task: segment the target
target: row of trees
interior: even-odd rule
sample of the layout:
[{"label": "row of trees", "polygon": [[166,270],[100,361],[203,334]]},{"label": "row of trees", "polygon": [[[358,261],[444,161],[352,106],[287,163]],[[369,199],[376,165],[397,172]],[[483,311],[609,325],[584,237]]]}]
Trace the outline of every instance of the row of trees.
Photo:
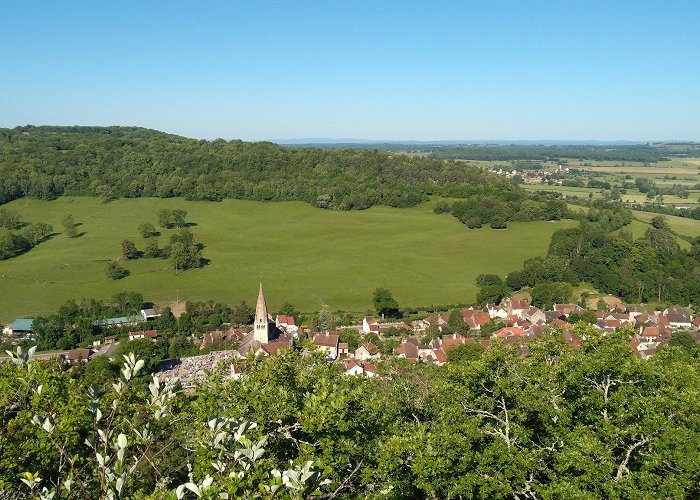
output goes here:
[{"label": "row of trees", "polygon": [[575,216],[569,210],[565,201],[544,195],[529,196],[521,192],[505,191],[501,190],[484,195],[479,194],[468,196],[463,200],[457,201],[450,204],[444,201],[438,202],[434,208],[434,213],[450,213],[464,224],[471,229],[481,227],[486,224],[490,225],[493,229],[506,229],[508,221],[558,220]]},{"label": "row of trees", "polygon": [[633,205],[633,209],[667,215],[688,218],[696,220],[700,220],[700,207],[680,209],[670,205],[666,205],[658,203],[649,203],[645,204],[641,204]]},{"label": "row of trees", "polygon": [[[91,345],[93,340],[101,340],[105,333],[95,322],[110,317],[138,315],[141,309],[151,305],[145,302],[142,294],[135,292],[121,292],[106,300],[89,299],[80,301],[69,300],[53,314],[35,318],[33,326],[40,350],[45,350],[58,348],[68,349],[81,345]],[[223,324],[230,324],[234,326],[246,326],[252,324],[255,310],[244,301],[234,306],[212,302],[188,301],[184,312],[176,320],[169,308],[165,308],[157,319],[148,325],[159,330],[168,338],[172,336],[190,336],[194,333],[219,328]],[[293,305],[285,303],[279,313],[292,315],[300,319],[300,314]],[[135,327],[130,326],[123,328],[109,328],[110,334],[119,337]],[[164,352],[168,351],[167,343],[164,348]]]},{"label": "row of trees", "polygon": [[[629,330],[604,337],[591,328],[577,326],[577,335],[589,339],[576,351],[556,333],[531,341],[526,356],[496,341],[486,350],[467,346],[449,351],[451,360],[445,366],[391,360],[379,364],[379,376],[371,379],[345,376],[319,354],[284,351],[272,358],[237,361],[246,376],[230,381],[215,375],[189,395],[145,376],[146,366],[127,356],[125,365],[102,362],[104,377],[97,377],[90,364],[67,368],[51,363],[0,363],[0,489],[59,488],[58,497],[96,498],[118,485],[121,498],[178,498],[176,488],[205,496],[225,491],[232,497],[270,496],[271,471],[301,468],[312,461],[309,472],[319,472],[314,485],[327,498],[582,498],[697,498],[700,494],[700,448],[700,404],[695,394],[700,383],[700,364],[695,343],[673,341],[648,360],[637,359],[628,343]],[[219,447],[230,442],[232,451],[256,446],[264,451],[240,451],[238,460],[256,459],[246,467]],[[243,430],[233,427],[239,437],[233,440],[218,422],[257,422]],[[280,497],[302,498],[312,493],[301,486]],[[62,487],[69,476],[73,480],[70,493]],[[115,371],[123,380],[114,384]]]},{"label": "row of trees", "polygon": [[51,237],[53,233],[53,228],[50,224],[42,223],[31,224],[26,225],[21,232],[4,232],[0,233],[0,260],[5,260],[22,254],[30,250],[35,246]]},{"label": "row of trees", "polygon": [[635,179],[635,185],[640,192],[647,194],[647,198],[652,199],[659,195],[674,195],[683,198],[688,198],[689,194],[688,190],[683,184],[674,184],[669,187],[660,187],[652,180],[648,178],[644,178],[640,177]]},{"label": "row of trees", "polygon": [[[35,223],[27,223],[22,221],[20,212],[8,209],[0,209],[0,228],[4,228],[8,231],[0,231],[0,260],[5,260],[22,254],[27,252],[37,245],[49,239],[53,236],[53,226],[49,224],[41,222]],[[67,237],[72,238],[79,236],[78,229],[79,223],[74,222],[73,216],[69,214],[63,218],[64,233]]]}]

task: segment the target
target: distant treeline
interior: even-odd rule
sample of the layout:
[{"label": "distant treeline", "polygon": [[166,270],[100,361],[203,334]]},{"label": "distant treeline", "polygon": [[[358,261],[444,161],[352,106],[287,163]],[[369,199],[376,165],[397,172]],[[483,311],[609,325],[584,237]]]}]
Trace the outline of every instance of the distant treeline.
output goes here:
[{"label": "distant treeline", "polygon": [[[655,147],[647,145],[611,146],[538,146],[512,145],[504,146],[498,145],[454,145],[423,148],[432,158],[492,161],[512,161],[519,160],[542,161],[558,161],[562,159],[572,159],[596,161],[622,161],[651,163],[666,160],[669,154],[677,155],[681,152],[676,148],[672,151],[664,147]],[[695,148],[689,148],[695,152]]]},{"label": "distant treeline", "polygon": [[294,147],[330,149],[381,150],[396,152],[420,153],[431,158],[447,160],[452,159],[490,161],[521,161],[525,162],[558,161],[573,159],[584,161],[608,161],[653,163],[674,157],[697,156],[700,152],[700,144],[691,143],[683,144],[660,143],[652,145],[648,144],[622,145],[559,145],[509,144],[456,144],[404,143],[330,143],[326,144],[299,144]]},{"label": "distant treeline", "polygon": [[633,204],[629,207],[636,210],[662,214],[687,218],[696,220],[700,220],[700,207],[686,208],[686,209],[654,203],[655,204]]},{"label": "distant treeline", "polygon": [[378,204],[396,207],[413,206],[427,199],[428,195],[467,190],[472,194],[517,190],[509,180],[461,163],[399,155],[377,150],[341,150],[283,147],[267,142],[252,143],[219,139],[212,141],[190,139],[142,128],[128,127],[71,127],[28,126],[0,130],[0,203],[23,197],[50,199],[63,195],[87,195],[100,197],[105,201],[123,197],[182,197],[193,200],[221,200],[225,198],[253,200],[300,200],[322,207],[344,210],[363,209]]}]

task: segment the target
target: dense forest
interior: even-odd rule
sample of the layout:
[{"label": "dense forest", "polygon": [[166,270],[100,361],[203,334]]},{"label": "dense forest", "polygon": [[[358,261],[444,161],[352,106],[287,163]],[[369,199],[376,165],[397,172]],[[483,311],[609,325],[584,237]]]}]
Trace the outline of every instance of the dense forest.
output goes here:
[{"label": "dense forest", "polygon": [[14,363],[0,363],[0,491],[33,492],[32,498],[306,498],[315,491],[323,498],[698,498],[700,494],[700,403],[696,395],[700,382],[698,347],[692,340],[674,339],[647,361],[636,358],[628,344],[629,330],[605,336],[584,325],[576,325],[577,334],[588,339],[576,350],[557,333],[531,341],[526,355],[496,340],[485,352],[478,343],[452,349],[446,366],[391,360],[380,364],[377,378],[346,377],[319,353],[293,349],[271,358],[237,361],[243,377],[229,381],[216,374],[191,393],[182,393],[175,384],[148,376],[148,367],[131,355],[111,363],[107,358],[67,366],[52,362],[28,362],[25,352],[14,356]]},{"label": "dense forest", "polygon": [[630,303],[655,303],[700,304],[700,237],[694,239],[690,248],[683,250],[662,215],[654,217],[642,237],[636,238],[625,228],[632,220],[632,213],[619,203],[608,203],[596,201],[578,227],[559,230],[553,234],[547,257],[534,258],[525,262],[522,271],[511,272],[506,281],[514,288],[543,286],[548,283],[569,283],[573,285],[588,283],[606,293],[615,295]]},{"label": "dense forest", "polygon": [[26,127],[0,130],[0,203],[26,197],[49,199],[62,195],[93,195],[108,201],[121,197],[182,197],[193,200],[221,200],[225,198],[256,200],[301,200],[321,207],[345,210],[364,209],[377,204],[399,207],[413,206],[427,199],[428,195],[468,187],[471,194],[481,194],[515,189],[510,181],[472,166],[423,158],[416,158],[375,150],[335,150],[311,148],[288,148],[265,142],[258,143],[218,140],[210,141],[189,139],[146,129],[125,127]]}]

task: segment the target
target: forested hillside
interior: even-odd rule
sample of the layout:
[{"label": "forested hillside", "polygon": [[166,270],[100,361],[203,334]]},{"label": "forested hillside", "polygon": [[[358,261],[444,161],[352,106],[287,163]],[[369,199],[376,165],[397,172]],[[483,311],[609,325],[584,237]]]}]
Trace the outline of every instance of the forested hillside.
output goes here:
[{"label": "forested hillside", "polygon": [[106,201],[121,197],[182,197],[194,200],[220,200],[227,198],[254,200],[296,200],[309,202],[324,208],[363,209],[378,204],[399,207],[413,206],[425,200],[429,194],[458,189],[463,194],[479,194],[514,190],[509,180],[493,175],[473,166],[394,154],[381,151],[335,150],[308,148],[287,148],[264,142],[258,143],[194,140],[145,129],[129,127],[26,127],[0,130],[0,202],[26,197],[49,199],[62,195],[95,195]]},{"label": "forested hillside", "polygon": [[[553,233],[547,256],[533,258],[525,261],[521,270],[509,272],[505,280],[483,284],[477,301],[481,303],[498,302],[507,295],[522,288],[530,288],[536,305],[543,306],[557,301],[566,302],[574,287],[586,283],[605,293],[619,297],[627,303],[696,304],[700,301],[700,237],[692,238],[688,249],[680,248],[678,236],[672,232],[666,219],[661,216],[654,217],[642,236],[635,238],[629,228],[633,213],[620,204],[597,201],[591,204],[588,212],[582,217],[578,227],[557,230]],[[554,301],[551,292],[556,289],[569,291]]]}]

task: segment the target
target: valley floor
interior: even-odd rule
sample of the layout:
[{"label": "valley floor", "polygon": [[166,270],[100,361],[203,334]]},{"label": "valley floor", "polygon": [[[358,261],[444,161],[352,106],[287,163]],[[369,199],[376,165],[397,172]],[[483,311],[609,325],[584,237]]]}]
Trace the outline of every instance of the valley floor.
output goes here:
[{"label": "valley floor", "polygon": [[[5,207],[20,211],[25,222],[44,222],[52,224],[57,235],[23,255],[0,263],[0,322],[53,312],[69,298],[106,298],[120,291],[140,291],[147,299],[162,305],[185,300],[215,300],[233,304],[254,297],[259,281],[264,281],[272,309],[288,300],[304,311],[316,311],[326,304],[333,310],[365,311],[371,307],[371,293],[378,285],[390,288],[401,306],[467,303],[474,301],[477,289],[473,282],[480,273],[504,274],[521,268],[523,260],[546,253],[553,231],[577,225],[576,221],[509,223],[506,230],[479,229],[469,230],[450,215],[434,215],[431,203],[405,210],[378,206],[365,211],[325,211],[301,202],[261,202],[230,200],[219,202],[192,202],[179,199],[121,199],[106,204],[89,197],[63,197],[54,201],[16,200]],[[121,256],[121,241],[128,237],[142,251],[147,241],[140,237],[137,226],[147,221],[157,225],[157,210],[184,208],[196,239],[204,244],[203,256],[210,261],[205,267],[176,274],[167,260],[144,258],[124,263],[131,275],[115,282],[105,276],[106,263]],[[72,214],[83,236],[71,240],[61,233],[63,216]],[[160,245],[165,245],[173,230],[161,230]]]}]

